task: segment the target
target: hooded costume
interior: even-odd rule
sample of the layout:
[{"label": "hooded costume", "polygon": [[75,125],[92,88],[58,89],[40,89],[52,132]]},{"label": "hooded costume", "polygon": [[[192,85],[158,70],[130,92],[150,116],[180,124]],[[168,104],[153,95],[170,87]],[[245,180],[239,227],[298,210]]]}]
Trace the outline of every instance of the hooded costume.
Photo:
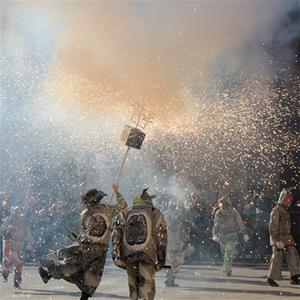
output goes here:
[{"label": "hooded costume", "polygon": [[155,196],[149,195],[146,188],[142,193],[133,200],[133,206],[129,207],[120,213],[116,220],[113,233],[113,251],[112,255],[114,262],[117,266],[127,270],[130,296],[130,300],[145,299],[150,300],[154,299],[155,293],[155,276],[156,266],[163,266],[166,260],[167,232],[165,221],[163,216],[159,209],[153,206],[152,200]]},{"label": "hooded costume", "polygon": [[277,204],[271,211],[269,227],[270,239],[270,243],[272,247],[272,253],[270,269],[268,275],[268,283],[272,286],[279,286],[274,280],[280,279],[283,259],[286,258],[291,277],[291,283],[299,283],[300,271],[300,263],[297,251],[295,247],[295,242],[291,233],[291,222],[290,215],[288,209],[291,204],[292,200],[292,195],[287,189],[283,189],[280,194]]},{"label": "hooded costume", "polygon": [[100,283],[104,268],[112,224],[112,220],[122,209],[126,208],[127,204],[121,194],[117,192],[117,204],[113,205],[100,204],[101,199],[107,194],[92,188],[82,198],[82,202],[88,207],[81,213],[80,218],[82,229],[82,233],[79,237],[74,236],[76,240],[71,246],[61,249],[42,258],[39,270],[40,275],[46,284],[51,277],[55,279],[64,279],[69,282],[76,284],[78,288],[82,291],[82,300],[87,299],[92,296]]},{"label": "hooded costume", "polygon": [[245,242],[249,239],[249,238],[246,232],[246,229],[242,219],[238,211],[234,208],[232,206],[230,199],[226,198],[221,198],[218,202],[220,208],[219,208],[215,214],[214,220],[213,233],[213,240],[220,243],[221,248],[224,253],[223,271],[227,276],[231,275],[232,264],[235,253],[236,246],[239,240],[239,233],[243,233]]}]

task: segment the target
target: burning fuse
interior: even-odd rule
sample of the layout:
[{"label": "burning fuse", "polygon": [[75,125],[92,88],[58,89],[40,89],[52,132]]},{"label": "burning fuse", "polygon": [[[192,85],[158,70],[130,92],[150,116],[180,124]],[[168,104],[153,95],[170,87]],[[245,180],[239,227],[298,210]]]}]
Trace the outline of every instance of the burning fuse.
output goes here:
[{"label": "burning fuse", "polygon": [[121,135],[121,141],[125,143],[126,146],[137,149],[141,149],[141,147],[145,137],[145,133],[141,130],[138,128],[133,127],[128,125],[125,125],[123,131]]}]

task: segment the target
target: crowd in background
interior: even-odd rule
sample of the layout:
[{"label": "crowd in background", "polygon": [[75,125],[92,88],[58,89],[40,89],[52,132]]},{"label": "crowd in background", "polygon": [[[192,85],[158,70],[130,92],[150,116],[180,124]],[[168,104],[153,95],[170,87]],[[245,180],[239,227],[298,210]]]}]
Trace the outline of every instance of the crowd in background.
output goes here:
[{"label": "crowd in background", "polygon": [[51,250],[57,249],[70,243],[66,230],[68,227],[79,231],[79,208],[69,201],[61,199],[56,201],[54,200],[47,202],[39,201],[39,198],[33,194],[29,194],[25,203],[22,204],[13,202],[12,205],[9,199],[2,200],[2,204],[0,210],[1,223],[3,223],[6,217],[7,219],[11,212],[11,208],[17,205],[21,207],[26,215],[26,219],[30,226],[33,239],[33,252],[25,252],[25,260],[30,261],[35,261],[40,257],[47,254]]},{"label": "crowd in background", "polygon": [[[38,196],[33,193],[29,193],[22,205],[24,209],[32,231],[33,241],[33,253],[25,253],[25,257],[27,261],[34,261],[46,254],[51,250],[60,248],[70,243],[66,229],[71,228],[78,232],[80,231],[79,215],[82,208],[79,201],[75,202],[73,198],[79,199],[79,195],[75,195],[64,198],[41,201]],[[213,262],[220,260],[221,256],[221,252],[217,243],[212,240],[212,231],[214,215],[218,207],[211,199],[204,199],[195,193],[183,204],[175,204],[179,207],[181,221],[185,229],[186,235],[184,239],[187,254],[185,261],[186,263]],[[277,199],[268,195],[262,193],[258,194],[253,191],[240,198],[232,194],[231,199],[233,205],[239,212],[245,224],[250,239],[247,243],[241,239],[238,248],[236,260],[242,262],[267,262],[271,255],[271,249],[269,245],[269,235],[268,228],[270,212]],[[300,253],[300,206],[296,198],[290,209],[293,224],[293,232]],[[1,224],[5,218],[9,216],[12,205],[19,205],[8,198],[1,199],[0,214]],[[165,197],[162,203],[157,203],[163,211],[167,210],[168,203],[177,199]]]},{"label": "crowd in background", "polygon": [[[237,209],[241,216],[245,225],[250,240],[246,242],[241,238],[238,247],[236,260],[245,263],[249,263],[266,262],[270,260],[271,252],[269,230],[269,224],[270,214],[278,199],[269,193],[258,193],[251,191],[239,198],[236,194],[231,194],[230,197],[233,207]],[[195,193],[190,198],[181,209],[181,217],[186,229],[186,248],[188,249],[186,259],[187,263],[206,261],[213,262],[220,259],[222,255],[218,244],[213,241],[212,236],[212,232],[214,216],[218,207],[218,203],[213,204],[212,199],[204,199]],[[294,196],[294,201],[289,210],[292,222],[292,232],[297,243],[297,248],[300,255],[300,201]]]}]

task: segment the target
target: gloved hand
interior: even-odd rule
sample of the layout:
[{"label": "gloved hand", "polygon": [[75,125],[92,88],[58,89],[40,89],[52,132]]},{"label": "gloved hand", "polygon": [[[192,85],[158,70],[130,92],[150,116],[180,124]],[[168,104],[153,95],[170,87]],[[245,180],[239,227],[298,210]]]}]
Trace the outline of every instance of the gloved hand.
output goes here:
[{"label": "gloved hand", "polygon": [[112,261],[114,261],[115,265],[123,269],[126,269],[127,266],[125,262],[119,258],[116,258]]},{"label": "gloved hand", "polygon": [[122,260],[118,252],[119,251],[113,251],[112,256],[113,262],[114,260],[115,265],[123,269],[126,269],[126,265],[125,261]]},{"label": "gloved hand", "polygon": [[158,261],[155,265],[155,269],[156,271],[160,271],[162,268],[163,267],[166,265],[162,263],[158,263]]},{"label": "gloved hand", "polygon": [[249,238],[248,234],[244,234],[244,236],[243,237],[245,242],[248,242],[250,240],[250,236]]},{"label": "gloved hand", "polygon": [[81,244],[87,243],[91,242],[90,241],[89,237],[83,234],[83,235],[80,236],[80,240],[79,238]]},{"label": "gloved hand", "polygon": [[112,185],[112,189],[114,193],[120,192],[119,191],[119,185],[115,183]]},{"label": "gloved hand", "polygon": [[283,250],[285,247],[284,243],[281,241],[280,241],[276,243],[276,245],[279,250]]}]

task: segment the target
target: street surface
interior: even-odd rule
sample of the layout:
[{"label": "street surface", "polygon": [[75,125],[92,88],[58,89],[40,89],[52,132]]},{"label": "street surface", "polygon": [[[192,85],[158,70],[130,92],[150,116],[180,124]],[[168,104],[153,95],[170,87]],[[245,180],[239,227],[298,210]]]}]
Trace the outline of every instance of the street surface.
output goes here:
[{"label": "street surface", "polygon": [[[290,285],[287,272],[283,272],[283,280],[279,281],[281,287],[277,288],[272,288],[265,284],[267,266],[233,267],[233,276],[228,279],[223,277],[220,266],[200,266],[184,266],[179,273],[177,282],[180,287],[176,288],[164,288],[163,284],[164,278],[164,272],[159,272],[156,277],[157,289],[156,300],[178,300],[189,299],[194,300],[198,299],[209,300],[229,299],[258,300],[262,299],[266,300],[271,299],[300,299],[300,286]],[[12,275],[7,283],[0,282],[0,300],[22,299],[43,300],[78,300],[80,295],[78,289],[73,285],[61,280],[55,280],[51,279],[47,285],[41,281],[35,267],[25,267],[23,277],[22,290],[16,290],[12,288]],[[101,284],[98,288],[96,293],[92,299],[108,299],[113,300],[128,299],[128,292],[126,272],[118,269],[110,263],[106,267]]]}]

